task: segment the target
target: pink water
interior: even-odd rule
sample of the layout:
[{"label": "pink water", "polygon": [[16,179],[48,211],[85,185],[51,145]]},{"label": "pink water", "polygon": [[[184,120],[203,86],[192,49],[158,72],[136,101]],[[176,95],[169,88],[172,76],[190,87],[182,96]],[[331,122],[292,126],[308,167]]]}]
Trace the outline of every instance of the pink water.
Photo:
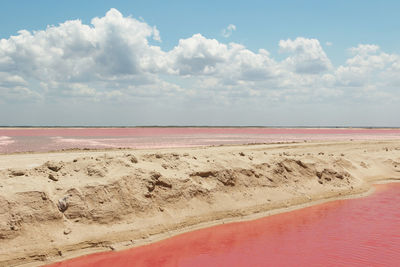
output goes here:
[{"label": "pink water", "polygon": [[153,244],[119,252],[109,252],[90,255],[51,265],[52,266],[113,266],[117,267],[128,266],[279,266],[400,266],[400,183],[382,185],[376,185],[377,191],[368,197],[356,199],[336,201],[294,211],[275,215],[252,221],[227,224],[199,230],[187,233]]},{"label": "pink water", "polygon": [[336,201],[291,212],[276,215],[248,222],[234,223],[217,226],[184,234],[153,244],[120,252],[102,253],[86,256],[53,265],[52,266],[192,266],[400,266],[400,184],[377,185],[377,192],[366,198]]},{"label": "pink water", "polygon": [[314,140],[346,140],[391,139],[400,138],[400,129],[366,129],[312,128],[165,128],[155,127],[153,128],[20,128],[16,129],[8,128],[0,128],[0,153],[7,153],[33,151],[48,151],[78,148],[152,148],[175,147],[190,147],[210,145],[258,143],[291,142],[300,142]]}]

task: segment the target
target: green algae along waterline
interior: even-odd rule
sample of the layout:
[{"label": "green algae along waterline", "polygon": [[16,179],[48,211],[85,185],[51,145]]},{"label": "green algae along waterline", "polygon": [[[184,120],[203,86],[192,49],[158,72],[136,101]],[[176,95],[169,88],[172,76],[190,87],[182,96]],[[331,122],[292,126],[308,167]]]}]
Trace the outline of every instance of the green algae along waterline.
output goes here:
[{"label": "green algae along waterline", "polygon": [[127,266],[398,266],[400,262],[400,183],[374,185],[377,191],[366,197],[334,201],[289,212],[274,215],[252,221],[225,224],[182,234],[160,242],[119,252],[111,252],[94,254],[54,264],[49,266],[54,267],[69,266],[73,267],[94,266],[114,266],[118,267]]}]

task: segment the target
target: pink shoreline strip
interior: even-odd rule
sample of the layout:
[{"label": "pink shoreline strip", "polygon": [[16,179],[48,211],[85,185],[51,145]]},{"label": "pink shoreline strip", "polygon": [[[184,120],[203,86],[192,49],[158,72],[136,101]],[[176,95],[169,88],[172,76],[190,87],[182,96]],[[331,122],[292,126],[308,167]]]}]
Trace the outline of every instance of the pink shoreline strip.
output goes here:
[{"label": "pink shoreline strip", "polygon": [[400,129],[377,129],[345,128],[162,128],[156,127],[158,128],[9,128],[0,129],[0,136],[147,136],[170,135],[181,135],[204,134],[307,134],[311,135],[318,134],[364,134],[368,135],[373,134],[396,135],[400,135]]}]

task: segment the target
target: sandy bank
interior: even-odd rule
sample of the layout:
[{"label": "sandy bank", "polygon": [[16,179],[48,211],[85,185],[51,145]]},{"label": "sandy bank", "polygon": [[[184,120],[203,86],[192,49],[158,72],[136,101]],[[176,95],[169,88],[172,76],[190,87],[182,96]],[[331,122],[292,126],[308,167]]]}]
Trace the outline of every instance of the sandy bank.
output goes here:
[{"label": "sandy bank", "polygon": [[198,227],[269,214],[273,211],[288,209],[297,205],[306,205],[320,200],[333,199],[367,192],[372,182],[384,179],[400,179],[400,141],[354,141],[294,144],[233,146],[152,150],[80,151],[57,153],[0,155],[0,265],[24,265],[35,266],[91,252],[126,248],[146,243]]}]

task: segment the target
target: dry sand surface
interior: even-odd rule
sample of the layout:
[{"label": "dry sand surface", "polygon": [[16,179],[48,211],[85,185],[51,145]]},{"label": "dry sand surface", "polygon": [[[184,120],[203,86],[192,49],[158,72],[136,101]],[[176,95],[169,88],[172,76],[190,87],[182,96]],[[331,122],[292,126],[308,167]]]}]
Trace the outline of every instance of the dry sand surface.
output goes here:
[{"label": "dry sand surface", "polygon": [[127,248],[155,241],[184,231],[229,221],[247,219],[314,203],[368,192],[373,182],[384,180],[400,180],[400,141],[386,141],[361,141],[230,146],[144,150],[71,151],[65,152],[0,155],[0,266],[15,265],[36,266],[88,253]]}]

